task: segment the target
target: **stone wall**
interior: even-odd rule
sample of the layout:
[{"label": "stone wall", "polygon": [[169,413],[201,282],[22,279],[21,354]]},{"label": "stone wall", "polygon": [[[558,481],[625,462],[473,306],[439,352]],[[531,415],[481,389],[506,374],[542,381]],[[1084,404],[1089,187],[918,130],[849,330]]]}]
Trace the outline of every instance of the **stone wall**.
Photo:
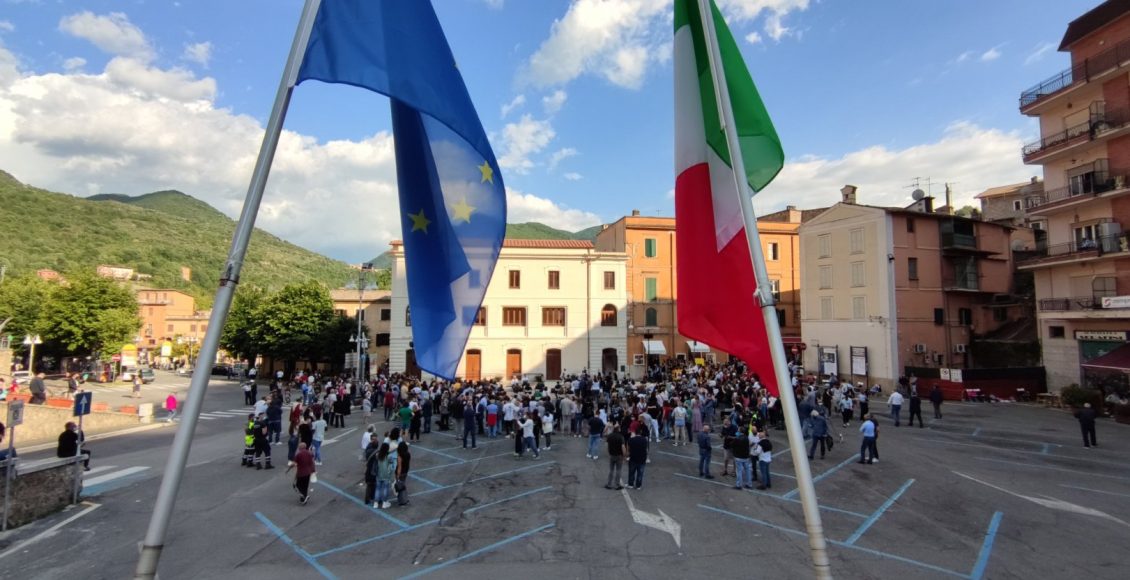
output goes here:
[{"label": "stone wall", "polygon": [[[16,474],[11,483],[10,501],[8,519],[8,528],[19,527],[63,509],[72,502],[76,475],[81,478],[81,467],[75,468],[76,458],[61,458],[38,464],[30,468],[20,468],[17,459]],[[4,485],[5,467],[0,467],[0,485]]]},{"label": "stone wall", "polygon": [[[73,415],[73,409],[24,404],[24,423],[16,428],[15,444],[18,451],[22,447],[57,441],[67,421],[78,421]],[[94,412],[84,416],[83,429],[87,436],[134,427],[142,424],[142,418],[136,413],[106,412]],[[0,419],[6,422],[7,412],[7,403],[0,403]]]}]

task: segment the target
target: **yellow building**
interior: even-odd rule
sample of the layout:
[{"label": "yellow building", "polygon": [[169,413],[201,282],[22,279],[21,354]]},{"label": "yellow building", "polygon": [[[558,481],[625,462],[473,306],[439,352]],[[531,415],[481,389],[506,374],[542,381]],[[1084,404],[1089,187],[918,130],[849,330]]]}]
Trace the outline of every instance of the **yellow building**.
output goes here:
[{"label": "yellow building", "polygon": [[370,375],[375,374],[377,369],[389,359],[389,332],[391,321],[391,291],[385,290],[366,289],[362,292],[355,288],[342,288],[330,290],[335,313],[351,318],[355,321],[359,311],[362,324],[365,328],[366,332],[368,362]]},{"label": "yellow building", "polygon": [[155,361],[160,355],[161,345],[167,341],[179,340],[188,345],[186,349],[191,350],[202,341],[207,328],[211,310],[199,311],[195,310],[195,300],[192,296],[180,291],[169,289],[138,289],[136,296],[139,306],[139,313],[142,323],[137,335],[139,339],[137,344],[141,358]]}]

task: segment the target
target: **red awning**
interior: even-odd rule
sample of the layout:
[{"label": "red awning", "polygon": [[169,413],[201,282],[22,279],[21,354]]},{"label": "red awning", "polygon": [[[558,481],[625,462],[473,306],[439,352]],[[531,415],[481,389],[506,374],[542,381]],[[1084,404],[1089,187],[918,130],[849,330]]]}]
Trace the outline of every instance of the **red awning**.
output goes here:
[{"label": "red awning", "polygon": [[1127,343],[1103,355],[1081,364],[1082,367],[1093,370],[1117,371],[1130,372],[1130,343]]}]

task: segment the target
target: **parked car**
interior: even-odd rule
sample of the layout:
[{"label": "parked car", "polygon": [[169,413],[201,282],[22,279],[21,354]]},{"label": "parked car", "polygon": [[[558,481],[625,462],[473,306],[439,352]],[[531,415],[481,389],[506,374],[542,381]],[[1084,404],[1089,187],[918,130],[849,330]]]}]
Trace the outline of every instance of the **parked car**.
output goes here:
[{"label": "parked car", "polygon": [[31,377],[29,371],[23,370],[18,371],[14,371],[12,374],[12,378],[16,381],[18,385],[26,385],[30,383]]},{"label": "parked car", "polygon": [[143,384],[148,384],[154,382],[156,377],[154,371],[150,368],[146,367],[139,370],[138,372]]},{"label": "parked car", "polygon": [[123,367],[119,376],[118,375],[118,380],[125,382],[132,382],[134,375],[138,373],[138,367]]},{"label": "parked car", "polygon": [[217,375],[224,376],[230,378],[233,373],[233,368],[229,365],[214,365],[211,371],[211,375]]}]

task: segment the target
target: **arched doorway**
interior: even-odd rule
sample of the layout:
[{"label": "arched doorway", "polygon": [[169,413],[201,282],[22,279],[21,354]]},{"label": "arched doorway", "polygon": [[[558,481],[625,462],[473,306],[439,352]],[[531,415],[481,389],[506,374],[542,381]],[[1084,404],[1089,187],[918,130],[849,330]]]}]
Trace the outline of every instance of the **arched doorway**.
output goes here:
[{"label": "arched doorway", "polygon": [[602,372],[607,373],[612,373],[618,371],[618,356],[616,348],[605,348],[602,352]]},{"label": "arched doorway", "polygon": [[510,379],[516,377],[521,378],[522,370],[522,353],[520,349],[508,349],[506,356],[506,379]]},{"label": "arched doorway", "polygon": [[406,351],[406,360],[405,375],[416,378],[420,378],[420,369],[417,363],[414,349],[410,349]]},{"label": "arched doorway", "polygon": [[466,352],[466,356],[464,374],[466,380],[471,381],[477,381],[481,380],[481,351],[477,349],[471,349]]},{"label": "arched doorway", "polygon": [[547,349],[545,359],[545,380],[550,381],[561,380],[561,359],[562,353],[560,349]]}]

